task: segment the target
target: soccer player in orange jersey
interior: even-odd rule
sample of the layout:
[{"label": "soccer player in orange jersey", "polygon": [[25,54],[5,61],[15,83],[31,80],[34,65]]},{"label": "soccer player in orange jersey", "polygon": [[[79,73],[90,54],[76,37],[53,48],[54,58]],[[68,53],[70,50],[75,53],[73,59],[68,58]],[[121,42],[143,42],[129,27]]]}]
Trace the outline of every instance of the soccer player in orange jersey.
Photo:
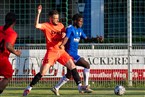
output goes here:
[{"label": "soccer player in orange jersey", "polygon": [[0,76],[4,76],[4,77],[0,82],[0,94],[1,94],[8,84],[10,80],[12,77],[13,71],[11,63],[9,61],[9,57],[10,53],[12,53],[16,55],[16,56],[20,56],[21,54],[22,53],[18,50],[15,50],[14,47],[15,42],[17,37],[17,33],[13,30],[13,28],[16,22],[16,17],[14,13],[10,12],[5,16],[5,24],[4,26],[0,26]]},{"label": "soccer player in orange jersey", "polygon": [[59,15],[57,11],[55,10],[49,12],[49,22],[41,23],[39,23],[39,20],[40,14],[42,10],[42,6],[40,4],[38,7],[38,12],[35,23],[35,27],[41,30],[44,34],[46,39],[46,43],[47,49],[43,62],[43,63],[40,69],[40,72],[36,74],[29,86],[24,90],[23,96],[27,96],[31,90],[34,85],[40,80],[42,76],[44,76],[50,67],[57,61],[68,68],[71,72],[75,81],[78,86],[78,91],[82,93],[83,92],[82,87],[81,80],[80,82],[80,77],[76,69],[76,67],[71,58],[68,54],[64,49],[60,49],[59,47],[62,43],[63,37],[64,39],[65,28],[63,24],[59,22]]}]

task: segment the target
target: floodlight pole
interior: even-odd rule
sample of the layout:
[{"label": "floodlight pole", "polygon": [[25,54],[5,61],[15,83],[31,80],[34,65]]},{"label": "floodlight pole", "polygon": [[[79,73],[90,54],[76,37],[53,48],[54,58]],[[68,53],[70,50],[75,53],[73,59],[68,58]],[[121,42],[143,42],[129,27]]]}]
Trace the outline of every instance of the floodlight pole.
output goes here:
[{"label": "floodlight pole", "polygon": [[127,0],[127,32],[128,46],[128,86],[132,86],[132,69],[131,58],[132,44],[132,0]]}]

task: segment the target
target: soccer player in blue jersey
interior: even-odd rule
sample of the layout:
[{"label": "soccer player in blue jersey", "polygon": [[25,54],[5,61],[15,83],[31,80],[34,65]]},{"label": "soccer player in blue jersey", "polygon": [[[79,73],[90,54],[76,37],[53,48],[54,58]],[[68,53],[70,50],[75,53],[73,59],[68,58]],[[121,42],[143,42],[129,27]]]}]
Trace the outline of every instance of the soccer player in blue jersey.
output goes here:
[{"label": "soccer player in blue jersey", "polygon": [[[94,91],[89,88],[89,82],[88,84],[89,80],[90,66],[90,65],[86,60],[78,55],[78,48],[79,42],[81,38],[87,39],[87,37],[83,31],[81,27],[82,27],[83,23],[83,16],[80,14],[75,14],[73,17],[73,25],[68,26],[66,30],[66,35],[61,45],[60,44],[60,49],[64,49],[64,45],[65,47],[65,49],[72,58],[74,61],[74,62],[77,66],[81,66],[84,67],[84,79],[85,89],[85,93],[92,93],[90,92]],[[54,94],[58,96],[60,95],[59,92],[59,88],[66,83],[68,82],[71,77],[71,73],[69,69],[67,69],[67,74],[64,75],[56,86],[51,89],[52,92],[54,92]]]}]

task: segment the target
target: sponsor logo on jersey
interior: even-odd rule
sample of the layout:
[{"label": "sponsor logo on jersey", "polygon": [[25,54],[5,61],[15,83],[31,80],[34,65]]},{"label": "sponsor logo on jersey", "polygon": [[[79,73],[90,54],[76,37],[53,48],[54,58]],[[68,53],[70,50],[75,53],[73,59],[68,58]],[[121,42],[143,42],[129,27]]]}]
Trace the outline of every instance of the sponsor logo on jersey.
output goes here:
[{"label": "sponsor logo on jersey", "polygon": [[74,42],[79,42],[80,40],[80,38],[74,38]]}]

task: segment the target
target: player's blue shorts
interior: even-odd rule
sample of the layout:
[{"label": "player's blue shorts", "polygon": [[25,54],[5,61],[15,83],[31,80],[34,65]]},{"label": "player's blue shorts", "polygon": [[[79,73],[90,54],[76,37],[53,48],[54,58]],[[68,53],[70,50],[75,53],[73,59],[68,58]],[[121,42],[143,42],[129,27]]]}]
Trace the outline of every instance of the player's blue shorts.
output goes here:
[{"label": "player's blue shorts", "polygon": [[81,57],[78,55],[69,55],[73,58],[74,62],[74,63],[78,62],[78,59],[79,61]]}]

